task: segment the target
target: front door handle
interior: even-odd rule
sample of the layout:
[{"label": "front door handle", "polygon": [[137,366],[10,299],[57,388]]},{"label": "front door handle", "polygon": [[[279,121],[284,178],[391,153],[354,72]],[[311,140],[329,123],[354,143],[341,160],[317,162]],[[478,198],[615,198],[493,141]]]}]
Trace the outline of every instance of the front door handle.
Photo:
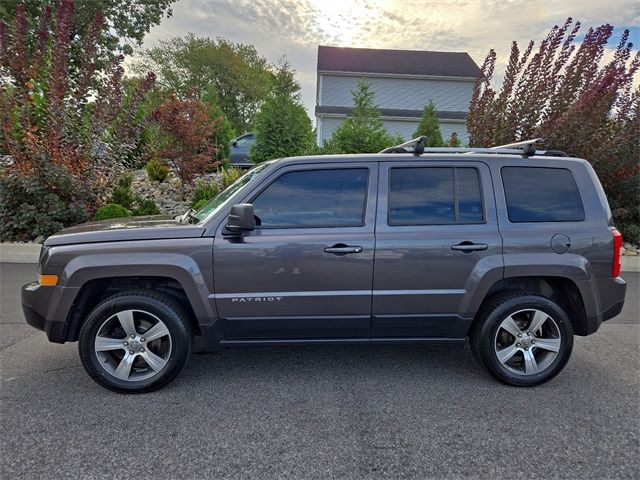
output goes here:
[{"label": "front door handle", "polygon": [[327,253],[339,255],[349,254],[356,253],[360,253],[364,250],[362,246],[351,246],[343,244],[337,244],[331,247],[324,248],[324,252]]},{"label": "front door handle", "polygon": [[475,243],[467,241],[460,243],[456,245],[451,245],[451,249],[464,252],[483,251],[488,249],[488,244],[480,243]]}]

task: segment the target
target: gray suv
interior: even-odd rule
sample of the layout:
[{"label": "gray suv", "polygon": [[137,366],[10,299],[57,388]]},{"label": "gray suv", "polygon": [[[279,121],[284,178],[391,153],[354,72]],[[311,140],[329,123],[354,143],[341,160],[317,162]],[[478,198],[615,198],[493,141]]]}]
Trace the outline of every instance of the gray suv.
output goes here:
[{"label": "gray suv", "polygon": [[120,392],[145,392],[164,386],[179,373],[194,346],[204,352],[227,346],[320,344],[463,343],[468,337],[474,357],[498,380],[515,386],[532,386],[551,379],[565,366],[571,353],[574,335],[589,335],[622,310],[626,287],[620,273],[621,235],[615,230],[605,194],[590,164],[580,159],[543,155],[516,149],[436,149],[434,154],[417,149],[413,154],[402,148],[379,154],[298,157],[271,161],[256,166],[197,212],[188,212],[178,219],[155,217],[95,222],[69,228],[46,239],[39,262],[39,281],[22,287],[22,304],[28,324],[45,331],[51,342],[79,341],[79,354],[89,375],[101,385]]}]

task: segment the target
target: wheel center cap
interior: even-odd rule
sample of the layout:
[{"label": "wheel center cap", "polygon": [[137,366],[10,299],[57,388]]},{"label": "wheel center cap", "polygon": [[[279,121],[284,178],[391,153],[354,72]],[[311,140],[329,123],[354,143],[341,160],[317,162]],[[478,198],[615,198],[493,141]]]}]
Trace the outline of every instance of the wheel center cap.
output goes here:
[{"label": "wheel center cap", "polygon": [[524,334],[520,340],[520,343],[522,347],[526,347],[527,348],[531,346],[532,340],[531,336],[529,334]]},{"label": "wheel center cap", "polygon": [[137,336],[136,338],[132,339],[129,341],[129,345],[130,349],[134,351],[138,351],[142,346],[142,344]]}]

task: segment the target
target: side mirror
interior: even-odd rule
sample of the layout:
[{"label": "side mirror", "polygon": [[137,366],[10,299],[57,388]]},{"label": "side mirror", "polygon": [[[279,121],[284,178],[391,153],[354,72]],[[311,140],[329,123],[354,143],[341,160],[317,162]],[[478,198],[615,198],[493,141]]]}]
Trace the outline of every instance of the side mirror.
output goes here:
[{"label": "side mirror", "polygon": [[247,231],[252,231],[255,229],[256,223],[254,215],[254,208],[252,204],[237,204],[232,206],[225,227],[227,234],[232,235],[237,235]]},{"label": "side mirror", "polygon": [[237,147],[237,141],[235,140],[234,139],[231,143],[231,144],[233,147]]}]

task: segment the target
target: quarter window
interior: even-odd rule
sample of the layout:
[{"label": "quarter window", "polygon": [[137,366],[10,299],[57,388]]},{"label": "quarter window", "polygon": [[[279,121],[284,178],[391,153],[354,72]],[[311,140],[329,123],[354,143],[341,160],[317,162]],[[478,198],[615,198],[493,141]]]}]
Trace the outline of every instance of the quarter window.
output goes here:
[{"label": "quarter window", "polygon": [[262,228],[301,228],[324,227],[351,227],[364,225],[364,219],[368,178],[369,171],[365,167],[355,169],[330,169],[297,171],[286,173],[279,177],[253,200],[255,214],[260,220]]},{"label": "quarter window", "polygon": [[409,167],[405,168],[392,168],[390,172],[390,184],[388,221],[389,225],[429,225],[467,223],[481,223],[484,219],[482,201],[478,172],[476,168],[424,167]]},{"label": "quarter window", "polygon": [[559,222],[582,221],[585,217],[582,201],[575,181],[569,169],[536,167],[503,167],[501,171],[504,187],[509,219],[513,223],[528,222]]}]

